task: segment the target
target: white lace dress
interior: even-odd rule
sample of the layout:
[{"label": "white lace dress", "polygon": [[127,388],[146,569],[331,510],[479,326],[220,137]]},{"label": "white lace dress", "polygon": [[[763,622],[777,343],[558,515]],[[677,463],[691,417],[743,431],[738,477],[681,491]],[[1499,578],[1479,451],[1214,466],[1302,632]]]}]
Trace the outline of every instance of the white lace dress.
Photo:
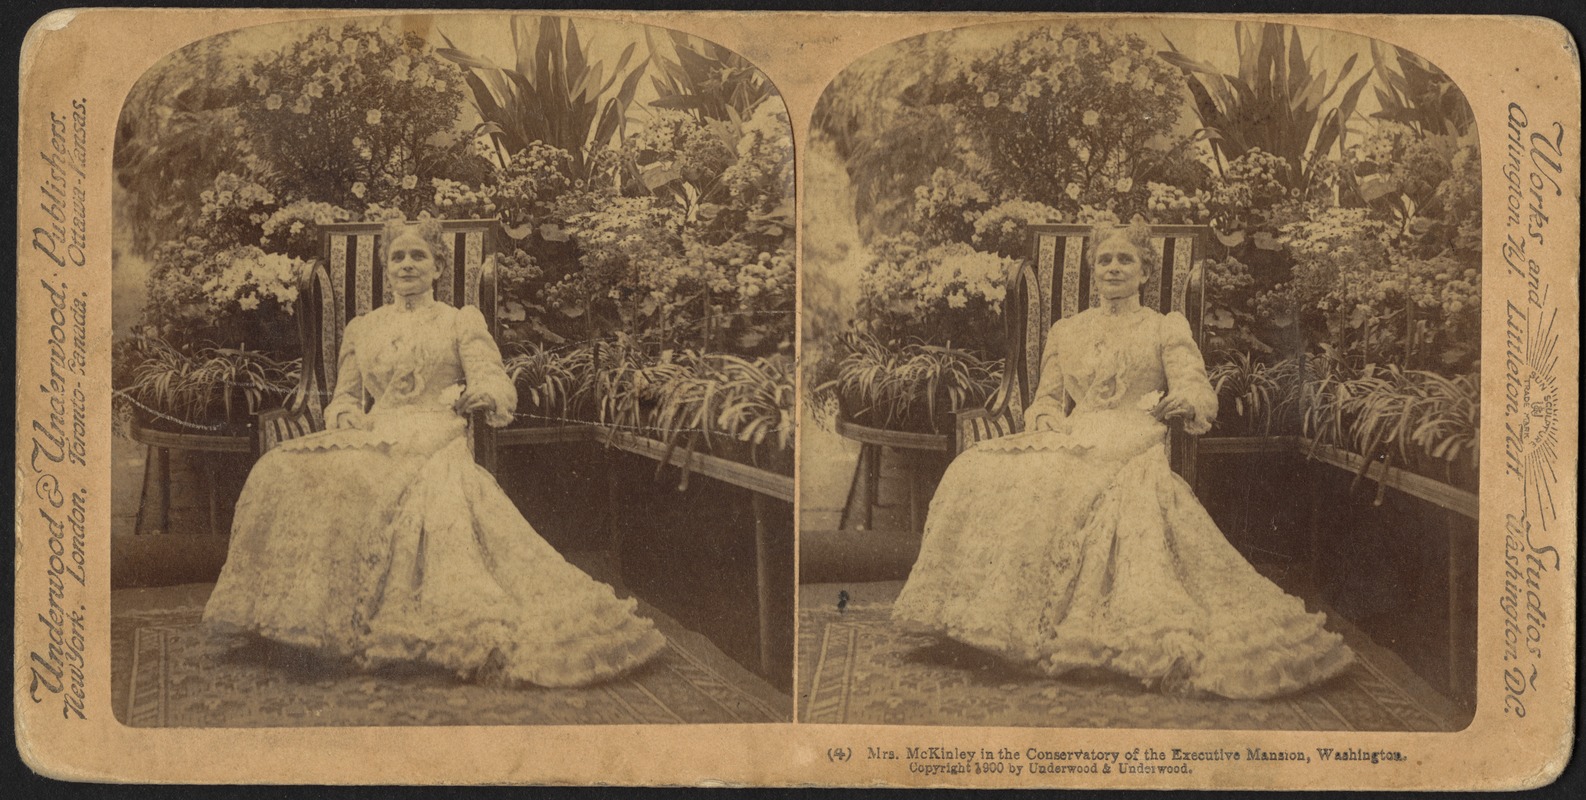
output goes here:
[{"label": "white lace dress", "polygon": [[490,394],[498,403],[491,424],[505,424],[516,403],[515,393],[479,311],[434,302],[412,311],[390,304],[351,321],[344,334],[335,395],[325,414],[330,422],[363,413],[365,395],[374,399],[367,431],[343,426],[291,441],[269,452],[254,466],[238,502],[226,564],[204,612],[204,622],[218,634],[249,633],[374,667],[394,662],[423,662],[469,677],[552,686],[584,685],[610,678],[640,665],[659,652],[665,641],[650,621],[635,613],[636,605],[568,563],[536,533],[469,450],[465,419],[451,410],[462,383]]},{"label": "white lace dress", "polygon": [[[1183,480],[1169,469],[1164,428],[1148,411],[1168,386],[1186,395],[1196,411],[1186,428],[1197,435],[1209,429],[1218,404],[1184,316],[1143,309],[1115,316],[1095,308],[1054,324],[1043,359],[1041,385],[1025,419],[1055,414],[1058,431],[1031,431],[984,442],[956,458],[931,502],[920,555],[894,608],[894,618],[906,627],[949,637],[1053,677],[1080,668],[1103,668],[1139,678],[1149,687],[1238,698],[1264,698],[1285,694],[1327,679],[1351,664],[1354,655],[1314,612],[1256,572],[1225,539]],[[1065,417],[1066,398],[1075,406]]]}]

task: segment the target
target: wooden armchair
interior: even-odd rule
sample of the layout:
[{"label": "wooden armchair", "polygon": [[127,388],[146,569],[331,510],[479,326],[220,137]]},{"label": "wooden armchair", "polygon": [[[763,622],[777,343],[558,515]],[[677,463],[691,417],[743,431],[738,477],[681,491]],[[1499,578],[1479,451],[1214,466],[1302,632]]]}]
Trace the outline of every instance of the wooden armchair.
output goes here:
[{"label": "wooden armchair", "polygon": [[[1092,281],[1086,242],[1092,228],[1085,225],[1032,225],[1029,258],[1019,263],[1009,280],[1004,309],[1008,348],[1002,382],[985,409],[971,409],[958,413],[955,428],[956,451],[961,452],[977,442],[1024,430],[1024,412],[1039,384],[1041,363],[1047,335],[1055,321],[1099,304],[1099,293]],[[1161,264],[1156,276],[1142,288],[1142,303],[1163,312],[1178,311],[1187,317],[1198,344],[1201,338],[1203,303],[1200,269],[1206,249],[1206,227],[1190,225],[1155,225],[1150,230]],[[1174,470],[1193,485],[1195,465],[1195,438],[1174,427],[1170,439],[1170,459]]]},{"label": "wooden armchair", "polygon": [[[259,414],[257,447],[260,455],[283,442],[325,428],[324,409],[334,392],[342,335],[349,320],[394,299],[384,285],[382,223],[332,223],[321,227],[321,259],[301,283],[296,312],[303,355],[299,384],[282,407]],[[497,335],[496,278],[493,259],[494,233],[499,226],[495,219],[447,220],[441,225],[452,249],[451,258],[442,264],[435,291],[436,299],[456,306],[473,305],[479,308],[492,335]],[[476,412],[470,422],[475,459],[488,468],[494,468],[495,445],[494,432]]]}]

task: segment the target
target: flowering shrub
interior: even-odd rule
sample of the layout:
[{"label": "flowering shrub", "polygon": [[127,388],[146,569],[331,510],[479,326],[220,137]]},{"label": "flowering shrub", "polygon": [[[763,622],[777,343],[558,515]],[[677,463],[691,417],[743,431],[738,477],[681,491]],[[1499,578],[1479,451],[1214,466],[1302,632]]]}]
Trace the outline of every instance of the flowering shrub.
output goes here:
[{"label": "flowering shrub", "polygon": [[[568,180],[558,151],[544,150],[526,165],[521,200],[499,200],[505,215],[533,206],[522,218],[539,220],[538,237],[524,242],[544,268],[544,305],[587,337],[593,331],[649,329],[664,347],[726,347],[744,352],[791,347],[793,296],[790,130],[781,103],[761,103],[741,125],[664,109],[632,134],[619,150],[590,155],[593,178]],[[570,325],[550,321],[549,327],[574,334]]]},{"label": "flowering shrub", "polygon": [[259,227],[274,210],[278,202],[277,195],[254,179],[229,172],[220,172],[210,187],[200,192],[200,211],[191,229],[217,249],[241,243],[253,243],[257,241]]},{"label": "flowering shrub", "polygon": [[505,167],[498,169],[491,184],[486,187],[476,213],[480,216],[496,216],[498,212],[504,224],[511,226],[524,225],[546,217],[550,206],[573,185],[568,176],[571,172],[572,158],[566,151],[536,141],[514,155]]},{"label": "flowering shrub", "polygon": [[872,247],[873,256],[860,276],[858,325],[884,341],[903,341],[913,338],[933,344],[949,345],[988,355],[1002,350],[1001,312],[1006,294],[1006,278],[1016,261],[956,243],[925,249],[915,236],[881,240]]},{"label": "flowering shrub", "polygon": [[339,28],[324,26],[253,63],[240,113],[242,121],[253,134],[256,150],[278,176],[289,176],[296,194],[345,207],[371,202],[394,203],[415,214],[426,197],[431,178],[454,170],[460,162],[475,159],[468,140],[452,130],[461,110],[463,79],[457,66],[434,55],[420,37],[388,25],[368,27],[350,23]]},{"label": "flowering shrub", "polygon": [[487,188],[477,188],[455,180],[437,177],[431,180],[434,193],[432,200],[441,218],[457,219],[486,218],[493,215],[495,208],[494,198]]},{"label": "flowering shrub", "polygon": [[165,245],[158,251],[149,284],[149,298],[145,311],[146,327],[155,335],[174,341],[208,341],[230,346],[274,347],[273,353],[289,353],[295,349],[296,330],[289,318],[294,314],[299,280],[309,265],[300,259],[268,253],[253,245],[241,245],[210,255],[207,242],[195,236],[182,242]]},{"label": "flowering shrub", "polygon": [[1156,182],[1148,182],[1147,187],[1148,196],[1147,207],[1152,221],[1159,224],[1181,224],[1204,223],[1209,220],[1211,195],[1207,191],[1197,190],[1188,193],[1180,187]]},{"label": "flowering shrub", "polygon": [[975,220],[972,241],[976,249],[1008,258],[1022,258],[1027,254],[1029,243],[1029,225],[1055,223],[1062,221],[1062,213],[1047,204],[1020,200],[1010,200],[991,208]]},{"label": "flowering shrub", "polygon": [[[586,100],[577,80],[562,87],[578,107],[513,100],[543,131],[508,145],[486,125],[472,130],[461,116],[466,77],[456,64],[438,57],[424,39],[393,24],[355,22],[311,29],[265,52],[232,48],[230,107],[217,116],[238,141],[224,171],[206,173],[187,199],[179,237],[154,252],[144,327],[148,333],[286,356],[296,349],[295,301],[298,274],[319,254],[321,226],[348,220],[375,222],[427,213],[443,219],[500,217],[505,229],[495,253],[502,342],[512,350],[623,337],[650,362],[666,351],[733,350],[758,370],[762,359],[790,357],[795,301],[792,138],[786,108],[771,92],[733,93],[720,113],[704,113],[675,80],[647,120],[629,112],[629,98],[606,97],[573,152],[547,143],[576,126]],[[152,350],[123,348],[117,374],[129,377]],[[560,80],[577,59],[560,52],[546,79]],[[751,437],[785,440],[792,429],[775,422]],[[636,61],[631,83],[656,67]],[[599,65],[589,61],[583,74],[599,84]],[[694,84],[709,92],[712,75],[702,73]],[[567,23],[569,50],[581,48]]]},{"label": "flowering shrub", "polygon": [[203,287],[212,307],[219,313],[224,314],[237,310],[252,311],[259,309],[262,303],[272,302],[290,316],[299,292],[298,283],[308,267],[304,261],[284,255],[267,253],[256,247],[246,246],[222,255],[218,260],[223,265],[214,276],[205,281]]},{"label": "flowering shrub", "polygon": [[261,245],[272,252],[287,254],[298,259],[310,259],[318,257],[320,245],[319,230],[322,225],[351,221],[353,214],[349,210],[323,202],[301,199],[278,208],[264,220],[260,227]]},{"label": "flowering shrub", "polygon": [[941,92],[961,118],[961,124],[997,201],[1015,198],[1041,202],[1071,214],[1086,204],[1113,210],[1126,218],[1139,209],[1144,193],[1136,171],[1155,139],[1171,132],[1181,113],[1181,97],[1171,90],[1176,71],[1155,56],[1141,36],[1118,36],[1072,27],[1036,29],[967,64]]},{"label": "flowering shrub", "polygon": [[786,106],[778,102],[760,104],[744,125],[737,146],[737,159],[723,172],[722,179],[735,203],[747,208],[765,212],[794,196],[794,151],[790,124]]}]

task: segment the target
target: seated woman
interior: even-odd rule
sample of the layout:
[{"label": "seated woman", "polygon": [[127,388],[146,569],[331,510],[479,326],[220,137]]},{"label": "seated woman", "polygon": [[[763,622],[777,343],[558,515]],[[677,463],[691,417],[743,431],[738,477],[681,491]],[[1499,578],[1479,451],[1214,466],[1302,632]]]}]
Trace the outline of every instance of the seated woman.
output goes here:
[{"label": "seated woman", "polygon": [[473,463],[464,415],[481,409],[493,427],[510,422],[517,397],[478,308],[454,308],[432,297],[439,259],[447,257],[438,222],[393,223],[385,230],[386,276],[394,301],[349,322],[344,333],[334,396],[325,411],[327,430],[285,443],[258,460],[238,501],[226,564],[203,615],[212,631],[253,634],[367,667],[418,661],[491,683],[577,686],[605,680],[641,665],[662,650],[665,639],[625,600],[566,561],[531,528],[487,471]]},{"label": "seated woman", "polygon": [[1164,690],[1263,699],[1291,692],[1336,675],[1353,661],[1353,652],[1299,601],[1264,578],[1228,543],[1184,481],[1170,470],[1164,445],[1168,420],[1179,420],[1191,434],[1205,433],[1215,416],[1217,399],[1185,317],[1140,306],[1139,289],[1157,268],[1147,226],[1097,228],[1088,248],[1103,305],[1056,322],[1047,338],[1037,396],[1025,413],[1027,431],[976,445],[953,461],[931,503],[919,557],[894,608],[894,618],[908,628],[940,634],[1053,677],[1084,667],[1116,671]]}]

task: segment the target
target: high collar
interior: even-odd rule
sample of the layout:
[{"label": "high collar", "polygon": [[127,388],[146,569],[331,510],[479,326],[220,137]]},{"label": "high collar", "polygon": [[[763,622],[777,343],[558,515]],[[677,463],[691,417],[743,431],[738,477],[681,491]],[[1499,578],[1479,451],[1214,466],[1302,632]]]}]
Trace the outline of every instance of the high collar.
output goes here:
[{"label": "high collar", "polygon": [[1097,309],[1103,317],[1125,317],[1137,313],[1144,308],[1136,295],[1115,301],[1103,298]]},{"label": "high collar", "polygon": [[428,310],[438,304],[431,291],[420,295],[406,296],[397,296],[390,305],[399,313],[411,313]]}]

